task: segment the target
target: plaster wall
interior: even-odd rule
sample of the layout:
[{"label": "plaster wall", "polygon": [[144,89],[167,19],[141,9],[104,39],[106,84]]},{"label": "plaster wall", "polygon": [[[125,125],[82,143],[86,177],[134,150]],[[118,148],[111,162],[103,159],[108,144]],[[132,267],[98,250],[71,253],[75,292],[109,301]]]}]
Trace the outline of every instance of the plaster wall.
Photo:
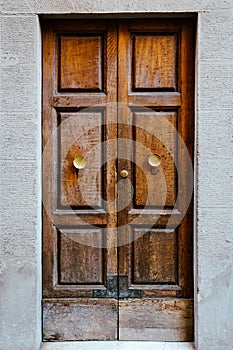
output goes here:
[{"label": "plaster wall", "polygon": [[1,92],[0,108],[1,112],[0,158],[1,162],[0,171],[1,230],[0,237],[0,350],[38,350],[41,342],[41,315],[40,311],[41,293],[41,43],[39,15],[68,14],[139,14],[169,14],[196,12],[198,16],[196,70],[196,149],[195,160],[196,164],[195,205],[195,267],[196,283],[195,342],[197,350],[233,350],[233,212],[232,208],[233,98],[233,0],[160,0],[156,1],[140,0],[91,0],[40,0],[8,0],[1,3],[0,23],[1,27],[1,72],[0,76]]}]

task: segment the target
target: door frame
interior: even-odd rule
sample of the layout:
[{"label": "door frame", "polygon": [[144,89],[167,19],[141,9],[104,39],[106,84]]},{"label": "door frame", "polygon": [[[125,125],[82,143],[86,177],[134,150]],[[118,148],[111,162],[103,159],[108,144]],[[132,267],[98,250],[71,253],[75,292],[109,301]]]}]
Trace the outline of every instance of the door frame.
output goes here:
[{"label": "door frame", "polygon": [[[195,296],[196,284],[196,280],[195,267],[194,269],[195,263],[195,248],[196,226],[195,222],[196,214],[195,215],[196,207],[196,200],[195,202],[196,194],[196,105],[195,102],[193,107],[194,113],[194,117],[193,122],[195,135],[194,133],[193,156],[194,181],[193,195],[194,199],[193,200],[193,248],[194,255],[193,258],[194,280],[194,312],[196,303],[195,301],[196,295]],[[74,16],[81,19],[85,18],[88,20],[92,18],[95,19],[110,18],[117,19],[121,19],[121,15],[111,16],[105,16],[103,17],[94,15],[88,16],[81,16]],[[137,16],[129,16],[130,19],[138,20],[139,19],[151,18],[157,20],[161,16],[155,16],[151,15],[147,16],[138,16],[138,13]],[[170,17],[172,19],[179,19],[188,18],[185,16],[180,17],[174,16],[169,16],[163,15],[162,18],[166,19]],[[73,344],[82,344],[86,343],[90,345],[91,341],[84,341],[80,342],[78,341],[74,341]],[[194,344],[192,343],[183,343],[182,341],[181,345],[187,344],[187,349],[191,348],[189,344]],[[194,339],[196,338],[195,335],[195,311],[194,314]],[[194,93],[196,96],[196,85],[194,80]],[[124,346],[122,341],[113,341],[119,343],[120,343]],[[50,346],[55,343],[47,343],[45,342],[41,344],[51,344]],[[194,70],[196,73],[196,62],[194,66]],[[98,343],[102,343],[104,344],[107,342],[98,341]],[[151,342],[154,344],[161,344],[158,342]],[[193,19],[195,15],[188,16]],[[145,344],[143,342],[137,341],[137,343]],[[63,17],[64,21],[68,17]],[[47,19],[47,16],[43,18]],[[194,49],[195,52],[195,46]],[[165,343],[160,343],[163,344]]]}]

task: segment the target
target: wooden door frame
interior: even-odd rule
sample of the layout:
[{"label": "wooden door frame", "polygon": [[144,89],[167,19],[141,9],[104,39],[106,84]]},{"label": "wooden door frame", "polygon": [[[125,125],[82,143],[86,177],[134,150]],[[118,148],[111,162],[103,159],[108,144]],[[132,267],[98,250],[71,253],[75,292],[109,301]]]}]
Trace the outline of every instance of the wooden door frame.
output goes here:
[{"label": "wooden door frame", "polygon": [[[136,20],[139,19],[139,17],[136,18]],[[195,221],[193,220],[194,225],[195,224]],[[164,16],[164,18],[168,18]],[[194,157],[194,159],[196,158]],[[157,19],[157,18],[154,18]],[[195,120],[194,123],[195,123]],[[195,148],[195,145],[194,145]],[[135,18],[135,17],[134,17]],[[140,17],[141,18],[141,17]],[[194,280],[195,281],[195,280]],[[194,283],[195,283],[195,282]]]}]

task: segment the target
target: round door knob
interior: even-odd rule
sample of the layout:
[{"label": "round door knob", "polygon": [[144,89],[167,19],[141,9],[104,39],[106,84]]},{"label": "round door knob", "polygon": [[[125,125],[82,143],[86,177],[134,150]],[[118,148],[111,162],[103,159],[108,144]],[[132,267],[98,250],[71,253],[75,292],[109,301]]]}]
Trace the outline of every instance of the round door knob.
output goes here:
[{"label": "round door knob", "polygon": [[148,157],[148,162],[150,166],[154,168],[159,166],[161,163],[161,159],[160,155],[156,154],[150,154]]},{"label": "round door knob", "polygon": [[121,171],[121,177],[123,178],[127,178],[128,176],[128,171],[124,169]]},{"label": "round door knob", "polygon": [[85,158],[81,156],[78,156],[74,158],[73,163],[74,167],[77,169],[83,169],[86,165],[87,162]]}]

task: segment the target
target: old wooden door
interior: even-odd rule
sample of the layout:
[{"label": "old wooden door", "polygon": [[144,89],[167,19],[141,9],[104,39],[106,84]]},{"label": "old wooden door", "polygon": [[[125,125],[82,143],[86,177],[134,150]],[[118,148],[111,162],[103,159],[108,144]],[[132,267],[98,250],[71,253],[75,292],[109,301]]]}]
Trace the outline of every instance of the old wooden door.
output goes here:
[{"label": "old wooden door", "polygon": [[194,26],[192,19],[180,20],[82,20],[63,20],[43,22],[43,339],[49,341],[78,340],[127,340],[190,341],[193,337],[193,237],[192,196],[193,174],[192,170],[193,140]]}]

